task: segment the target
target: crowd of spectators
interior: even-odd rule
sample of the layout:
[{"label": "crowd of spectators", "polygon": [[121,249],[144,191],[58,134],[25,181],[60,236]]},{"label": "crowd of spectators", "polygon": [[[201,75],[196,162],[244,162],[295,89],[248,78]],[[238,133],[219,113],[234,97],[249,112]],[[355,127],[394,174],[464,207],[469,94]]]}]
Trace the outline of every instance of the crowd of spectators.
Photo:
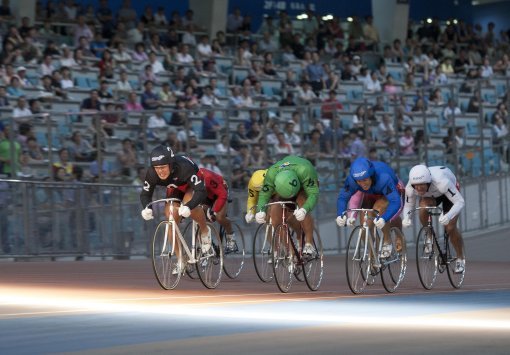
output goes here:
[{"label": "crowd of spectators", "polygon": [[[113,13],[108,0],[101,0],[97,8],[79,5],[72,1],[36,3],[37,26],[24,17],[19,27],[13,24],[8,2],[4,0],[0,15],[3,19],[0,83],[0,108],[13,108],[5,115],[19,118],[15,132],[10,132],[5,120],[0,128],[0,173],[10,176],[10,157],[19,158],[19,176],[30,176],[30,163],[47,160],[48,156],[31,127],[41,118],[32,116],[49,111],[54,101],[73,101],[73,89],[80,86],[78,73],[97,70],[89,95],[76,108],[83,112],[99,113],[84,130],[71,130],[54,155],[52,179],[72,180],[75,165],[86,168],[82,175],[92,180],[98,176],[124,177],[124,181],[136,180],[139,165],[144,163],[144,140],[168,143],[175,151],[188,153],[203,165],[220,172],[231,168],[233,187],[244,187],[252,170],[264,167],[280,155],[301,154],[315,163],[336,156],[342,159],[345,169],[351,160],[363,155],[391,162],[397,157],[418,157],[425,142],[425,131],[412,124],[415,115],[439,112],[440,121],[453,132],[443,138],[445,154],[462,147],[464,133],[460,127],[450,127],[450,120],[462,114],[480,112],[486,103],[480,88],[490,86],[492,78],[509,73],[509,32],[505,29],[496,30],[492,22],[486,28],[461,21],[410,23],[405,41],[396,39],[390,44],[381,43],[372,16],[354,17],[351,22],[343,22],[336,16],[328,21],[309,10],[300,30],[294,29],[292,19],[285,11],[265,17],[259,29],[253,28],[250,16],[236,9],[228,17],[226,30],[209,37],[195,20],[193,10],[182,15],[174,10],[167,18],[165,8],[154,9],[148,4],[142,14],[136,14],[129,0],[124,0],[119,13]],[[508,91],[494,98],[497,109],[485,122],[493,131],[494,150],[508,163]],[[119,126],[129,126],[126,114],[143,113],[147,121],[132,128],[136,135],[122,140],[120,147],[115,148],[113,162],[97,158],[109,152],[109,141]],[[472,96],[464,109],[440,88],[455,83],[460,93]],[[348,96],[345,87],[347,82],[359,84],[368,102]],[[281,82],[281,91],[268,93],[263,85],[264,79]],[[231,74],[233,67],[245,68],[246,77],[238,79]],[[216,62],[220,58],[232,59],[230,68],[223,68]],[[191,121],[196,115],[202,123],[198,126]],[[15,145],[7,143],[16,135]],[[339,121],[348,112],[351,118]],[[60,46],[57,38],[68,41]],[[78,116],[77,122],[84,122],[84,116]],[[402,76],[396,78],[395,67]]]}]

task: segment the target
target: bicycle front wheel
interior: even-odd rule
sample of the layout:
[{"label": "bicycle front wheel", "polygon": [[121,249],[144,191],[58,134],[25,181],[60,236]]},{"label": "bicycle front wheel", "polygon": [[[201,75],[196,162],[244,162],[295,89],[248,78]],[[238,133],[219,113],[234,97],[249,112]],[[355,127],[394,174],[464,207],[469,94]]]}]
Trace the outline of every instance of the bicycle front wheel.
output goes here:
[{"label": "bicycle front wheel", "polygon": [[[465,264],[463,271],[459,273],[455,271],[455,267],[457,256],[457,254],[450,237],[448,237],[447,256],[447,271],[449,280],[451,285],[455,288],[459,288],[462,286],[465,276]],[[465,251],[463,248],[463,254],[465,259]]]},{"label": "bicycle front wheel", "polygon": [[432,289],[436,279],[438,271],[439,255],[433,229],[427,226],[425,226],[420,229],[416,243],[416,260],[419,279],[423,287],[428,290]]},{"label": "bicycle front wheel", "polygon": [[[186,241],[188,246],[191,248],[192,244],[193,234],[193,222],[191,219],[186,225],[183,231],[183,236]],[[191,263],[186,263],[185,268],[186,274],[192,279],[198,279],[198,275],[197,270],[195,265]],[[196,232],[195,230],[195,234],[196,236]]]},{"label": "bicycle front wheel", "polygon": [[389,257],[381,260],[382,265],[381,278],[384,287],[387,292],[393,293],[398,288],[404,277],[406,271],[407,261],[407,254],[405,237],[399,228],[393,227],[390,230],[390,236],[392,248],[392,251]]},{"label": "bicycle front wheel", "polygon": [[176,251],[176,245],[179,251],[181,246],[177,235],[172,235],[172,227],[174,222],[162,221],[157,227],[154,234],[152,246],[152,264],[154,273],[159,284],[162,288],[167,290],[174,289],[177,285],[182,275],[182,271],[179,266],[179,256]]},{"label": "bicycle front wheel", "polygon": [[290,238],[291,237],[287,226],[281,224],[276,227],[273,235],[272,246],[272,262],[274,275],[277,285],[281,292],[287,293],[291,287],[293,274],[296,266],[293,259],[292,247]]},{"label": "bicycle front wheel", "polygon": [[196,268],[200,279],[204,286],[210,289],[216,288],[220,282],[222,274],[223,264],[223,250],[219,234],[212,224],[207,224],[211,231],[211,246],[208,251],[203,251],[200,234],[201,235],[199,227],[198,230],[196,240],[196,256],[197,254]]},{"label": "bicycle front wheel", "polygon": [[318,232],[314,227],[313,234],[313,253],[310,255],[303,255],[303,268],[305,280],[307,285],[311,291],[315,291],[319,288],[322,281],[323,275],[323,248],[321,239]]},{"label": "bicycle front wheel", "polygon": [[235,242],[229,246],[226,239],[226,232],[224,228],[222,228],[221,238],[223,247],[223,269],[225,273],[229,278],[234,279],[238,277],[242,270],[244,265],[245,257],[245,244],[244,235],[241,229],[237,223],[232,222],[232,227],[235,234]]},{"label": "bicycle front wheel", "polygon": [[252,254],[255,270],[257,275],[262,282],[270,282],[273,278],[272,253],[271,253],[273,229],[272,225],[268,223],[259,225],[253,238],[253,249]]},{"label": "bicycle front wheel", "polygon": [[352,231],[349,238],[346,251],[346,274],[349,287],[354,294],[360,294],[364,289],[367,284],[368,277],[371,277],[370,272],[371,257],[370,256],[369,246],[367,240],[368,236],[366,235],[365,231],[361,226],[357,226]]}]

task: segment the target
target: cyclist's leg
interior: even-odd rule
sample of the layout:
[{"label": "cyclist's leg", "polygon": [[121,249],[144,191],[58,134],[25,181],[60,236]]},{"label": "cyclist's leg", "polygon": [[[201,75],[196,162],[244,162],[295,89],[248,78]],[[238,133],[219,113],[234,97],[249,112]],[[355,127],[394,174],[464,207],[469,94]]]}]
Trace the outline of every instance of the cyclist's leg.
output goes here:
[{"label": "cyclist's leg", "polygon": [[219,224],[225,229],[226,233],[226,234],[231,235],[233,232],[231,220],[227,217],[227,204],[225,204],[219,211],[215,213],[216,219]]},{"label": "cyclist's leg", "polygon": [[[419,206],[422,207],[434,207],[438,205],[439,203],[435,198],[431,197],[423,197],[420,199]],[[427,224],[428,218],[428,214],[427,210],[424,209],[419,211],[419,218],[422,226],[426,226]]]},{"label": "cyclist's leg", "polygon": [[[210,232],[208,227],[207,222],[203,208],[199,205],[191,210],[190,217],[199,225],[201,235],[203,238],[209,236]],[[185,192],[182,200],[184,204],[190,201],[193,196],[193,191],[191,187],[187,187],[186,192]]]},{"label": "cyclist's leg", "polygon": [[[182,200],[184,193],[182,189],[176,188],[167,188],[166,194],[166,198],[174,198]],[[173,206],[173,218],[176,222],[178,226],[181,217],[178,214],[178,209],[180,204],[177,202],[172,202]],[[176,243],[174,244],[176,255],[181,256],[180,243]],[[170,203],[165,204],[165,217],[168,219],[170,212]],[[171,237],[171,230],[168,237]]]},{"label": "cyclist's leg", "polygon": [[[373,208],[378,211],[380,216],[385,212],[389,203],[385,197],[381,196],[381,197],[377,199],[373,205]],[[390,223],[386,223],[384,227],[383,226],[382,231],[384,238],[384,242],[385,244],[389,242],[390,240],[389,232],[390,228]],[[389,222],[391,221],[386,221]]]},{"label": "cyclist's leg", "polygon": [[[307,211],[305,218],[300,224],[293,215],[291,219],[289,219],[289,223],[296,232],[300,232],[302,226],[305,236],[305,243],[313,244],[313,240],[314,220],[310,212],[311,211]],[[296,202],[300,208],[305,204],[307,198],[305,193],[302,189],[297,195]],[[299,237],[298,239],[299,243],[300,241]]]},{"label": "cyclist's leg", "polygon": [[270,210],[268,211],[271,219],[271,223],[274,229],[278,225],[282,224],[282,209],[281,205],[277,204],[271,206]]},{"label": "cyclist's leg", "polygon": [[464,259],[464,245],[462,236],[460,232],[457,227],[457,225],[458,215],[453,218],[450,221],[445,227],[445,228],[454,247],[456,252],[457,258],[462,259]]}]

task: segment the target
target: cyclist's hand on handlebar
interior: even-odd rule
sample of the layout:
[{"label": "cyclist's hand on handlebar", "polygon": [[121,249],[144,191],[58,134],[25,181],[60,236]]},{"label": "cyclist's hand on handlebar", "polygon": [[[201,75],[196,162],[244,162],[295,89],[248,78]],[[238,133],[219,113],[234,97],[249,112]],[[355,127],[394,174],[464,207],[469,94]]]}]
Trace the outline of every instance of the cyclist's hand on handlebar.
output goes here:
[{"label": "cyclist's hand on handlebar", "polygon": [[439,223],[443,225],[447,225],[450,221],[451,220],[449,216],[446,214],[441,213],[441,214],[438,219]]},{"label": "cyclist's hand on handlebar", "polygon": [[206,216],[209,221],[211,222],[215,222],[216,220],[216,216],[214,211],[210,208],[208,208],[206,212]]},{"label": "cyclist's hand on handlebar", "polygon": [[142,216],[144,220],[149,221],[147,220],[152,220],[154,218],[153,214],[153,210],[149,208],[146,208],[141,211],[141,216]]},{"label": "cyclist's hand on handlebar", "polygon": [[245,219],[246,223],[251,223],[255,219],[255,215],[252,213],[250,212],[245,215]]},{"label": "cyclist's hand on handlebar", "polygon": [[178,214],[181,216],[186,218],[190,216],[191,212],[190,208],[188,206],[182,205],[181,205],[178,210]]},{"label": "cyclist's hand on handlebar", "polygon": [[307,212],[306,209],[302,208],[299,208],[295,210],[293,214],[297,220],[298,221],[303,221],[305,218]]},{"label": "cyclist's hand on handlebar", "polygon": [[386,222],[384,219],[379,217],[378,219],[377,217],[374,221],[375,226],[379,229],[381,229],[385,226]]},{"label": "cyclist's hand on handlebar", "polygon": [[350,218],[347,218],[347,222],[346,222],[348,226],[354,226],[356,222],[356,218],[352,217],[348,217]]},{"label": "cyclist's hand on handlebar", "polygon": [[412,224],[412,222],[410,218],[407,217],[402,220],[402,226],[405,228],[407,228],[411,226]]},{"label": "cyclist's hand on handlebar", "polygon": [[341,215],[343,216],[337,216],[336,221],[337,225],[340,227],[342,227],[346,225],[347,221],[347,216],[345,215]]},{"label": "cyclist's hand on handlebar", "polygon": [[257,212],[255,218],[257,223],[262,224],[264,224],[266,221],[266,213],[264,212]]}]

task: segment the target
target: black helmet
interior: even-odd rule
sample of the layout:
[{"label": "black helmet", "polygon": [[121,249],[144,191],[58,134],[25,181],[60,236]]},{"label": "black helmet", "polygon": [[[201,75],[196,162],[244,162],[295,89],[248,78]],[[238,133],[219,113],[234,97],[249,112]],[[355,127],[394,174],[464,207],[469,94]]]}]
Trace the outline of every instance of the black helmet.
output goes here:
[{"label": "black helmet", "polygon": [[160,145],[155,148],[152,151],[150,155],[150,162],[151,166],[157,166],[164,165],[166,164],[171,165],[173,161],[174,154],[171,148],[167,146],[163,145]]}]

